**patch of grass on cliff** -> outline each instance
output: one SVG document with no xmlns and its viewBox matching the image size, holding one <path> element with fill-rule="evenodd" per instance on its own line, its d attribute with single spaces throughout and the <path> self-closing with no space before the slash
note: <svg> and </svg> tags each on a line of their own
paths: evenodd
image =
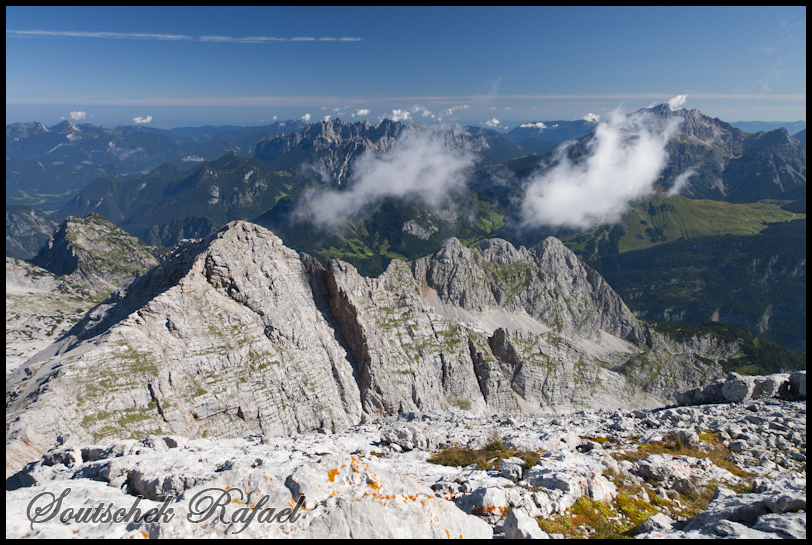
<svg viewBox="0 0 812 545">
<path fill-rule="evenodd" d="M 523 460 L 530 468 L 539 462 L 540 454 L 535 451 L 519 451 L 506 447 L 498 435 L 494 434 L 485 446 L 480 449 L 473 449 L 456 445 L 442 450 L 428 458 L 427 461 L 435 464 L 453 467 L 465 467 L 476 463 L 478 470 L 487 470 L 495 466 L 503 459 L 517 457 Z"/>
</svg>

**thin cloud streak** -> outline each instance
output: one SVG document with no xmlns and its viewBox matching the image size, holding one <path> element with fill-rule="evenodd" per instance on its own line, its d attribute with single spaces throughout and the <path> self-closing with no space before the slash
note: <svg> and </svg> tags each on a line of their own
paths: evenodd
<svg viewBox="0 0 812 545">
<path fill-rule="evenodd" d="M 6 37 L 70 37 L 147 40 L 168 41 L 195 41 L 202 42 L 258 44 L 274 42 L 312 42 L 316 41 L 325 42 L 339 41 L 344 42 L 353 42 L 364 41 L 358 37 L 300 37 L 286 38 L 282 37 L 260 36 L 239 37 L 215 35 L 195 36 L 176 34 L 134 33 L 127 33 L 96 31 L 95 32 L 79 31 L 18 30 L 12 30 L 6 29 Z"/>
</svg>

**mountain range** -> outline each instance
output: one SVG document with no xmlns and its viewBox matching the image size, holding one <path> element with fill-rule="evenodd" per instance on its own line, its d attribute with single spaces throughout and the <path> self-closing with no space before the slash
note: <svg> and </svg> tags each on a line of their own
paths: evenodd
<svg viewBox="0 0 812 545">
<path fill-rule="evenodd" d="M 6 204 L 34 205 L 44 210 L 55 210 L 93 180 L 100 177 L 123 178 L 146 173 L 166 162 L 188 167 L 197 163 L 218 158 L 227 153 L 233 153 L 245 156 L 251 155 L 258 142 L 289 130 L 300 130 L 305 124 L 295 121 L 278 122 L 264 127 L 202 127 L 194 129 L 181 128 L 170 130 L 154 129 L 141 126 L 126 126 L 107 128 L 64 121 L 49 128 L 40 123 L 17 123 L 6 126 Z"/>
<path fill-rule="evenodd" d="M 277 123 L 256 145 L 251 158 L 234 153 L 210 161 L 166 163 L 142 175 L 97 178 L 52 215 L 7 207 L 7 255 L 29 258 L 40 248 L 54 221 L 97 213 L 154 246 L 172 247 L 184 239 L 205 237 L 233 220 L 249 220 L 270 229 L 290 246 L 324 261 L 333 258 L 345 259 L 365 275 L 381 275 L 392 259 L 411 260 L 433 253 L 451 236 L 470 247 L 495 236 L 531 247 L 548 235 L 556 235 L 584 260 L 611 280 L 637 314 L 661 320 L 694 323 L 723 319 L 805 352 L 805 225 L 789 229 L 798 235 L 783 239 L 781 253 L 757 238 L 784 222 L 805 218 L 806 146 L 782 129 L 753 135 L 694 110 L 675 110 L 663 105 L 646 111 L 660 125 L 679 118 L 680 130 L 666 145 L 667 163 L 656 185 L 658 193 L 634 203 L 619 223 L 583 231 L 561 228 L 524 229 L 520 223 L 520 195 L 528 180 L 554 167 L 556 155 L 543 152 L 567 138 L 566 154 L 577 165 L 589 152 L 596 123 L 555 121 L 527 123 L 506 134 L 472 127 L 437 130 L 385 120 L 379 125 L 332 120 L 305 126 L 298 122 Z M 470 154 L 476 158 L 465 171 L 465 186 L 451 188 L 442 204 L 429 204 L 419 199 L 384 196 L 350 217 L 340 226 L 322 224 L 303 207 L 309 194 L 327 191 L 352 193 L 356 178 L 352 170 L 362 156 L 384 159 L 401 147 L 407 135 L 428 134 L 442 148 Z M 262 128 L 204 127 L 175 129 L 168 135 L 200 147 L 256 137 Z M 705 255 L 698 275 L 694 240 L 701 239 L 702 248 L 732 248 L 731 253 Z M 14 138 L 54 136 L 36 124 L 13 128 Z M 645 263 L 669 263 L 670 282 L 665 290 L 654 265 L 647 273 Z M 737 294 L 757 289 L 763 297 L 741 299 Z M 52 153 L 79 146 L 84 140 L 73 139 Z M 752 264 L 729 268 L 730 259 Z M 673 194 L 675 180 L 681 179 L 680 194 Z"/>
<path fill-rule="evenodd" d="M 7 447 L 16 457 L 35 456 L 58 442 L 169 433 L 191 437 L 236 437 L 248 434 L 283 435 L 311 430 L 340 430 L 371 418 L 418 410 L 464 409 L 476 413 L 559 413 L 591 408 L 655 406 L 673 399 L 677 392 L 707 383 L 733 368 L 763 364 L 752 335 L 734 328 L 668 329 L 639 320 L 597 272 L 581 262 L 553 236 L 528 249 L 494 238 L 468 249 L 453 237 L 432 255 L 410 262 L 393 260 L 379 278 L 364 278 L 349 264 L 334 259 L 323 265 L 309 255 L 289 249 L 270 230 L 239 220 L 202 239 L 181 243 L 158 265 L 138 276 L 90 310 L 63 336 L 7 375 Z M 86 280 L 93 275 L 80 264 L 101 262 L 79 252 L 71 237 L 82 237 L 88 227 L 110 225 L 98 216 L 74 221 L 41 252 L 37 260 L 53 270 L 76 254 L 79 275 Z M 772 371 L 804 365 L 798 357 L 763 340 Z M 137 261 L 151 252 L 130 242 L 105 243 L 112 236 L 87 237 Z M 119 228 L 110 227 L 117 236 L 127 238 Z"/>
</svg>

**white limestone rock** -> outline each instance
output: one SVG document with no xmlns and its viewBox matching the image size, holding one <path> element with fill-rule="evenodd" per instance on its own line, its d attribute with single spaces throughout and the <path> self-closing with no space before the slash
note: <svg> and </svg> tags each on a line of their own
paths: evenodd
<svg viewBox="0 0 812 545">
<path fill-rule="evenodd" d="M 507 539 L 549 539 L 549 535 L 540 529 L 536 520 L 527 515 L 522 509 L 512 509 L 506 518 L 503 527 L 504 534 Z"/>
<path fill-rule="evenodd" d="M 492 524 L 499 520 L 504 514 L 509 505 L 505 489 L 492 487 L 484 488 L 478 489 L 455 500 L 456 505 L 463 511 L 481 517 L 488 522 Z"/>
</svg>

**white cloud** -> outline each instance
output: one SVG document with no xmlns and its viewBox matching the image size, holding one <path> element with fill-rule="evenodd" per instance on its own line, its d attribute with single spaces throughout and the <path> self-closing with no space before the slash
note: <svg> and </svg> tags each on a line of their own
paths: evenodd
<svg viewBox="0 0 812 545">
<path fill-rule="evenodd" d="M 410 112 L 415 113 L 421 113 L 422 117 L 428 117 L 435 118 L 435 116 L 433 112 L 424 107 L 415 105 Z"/>
<path fill-rule="evenodd" d="M 678 176 L 675 180 L 673 185 L 669 191 L 667 192 L 667 196 L 673 196 L 679 194 L 686 185 L 688 185 L 688 181 L 690 177 L 697 173 L 698 169 L 696 166 L 693 166 Z"/>
<path fill-rule="evenodd" d="M 194 40 L 195 38 L 191 36 L 171 34 L 137 33 L 130 33 L 108 32 L 99 31 L 95 32 L 77 31 L 57 31 L 35 30 L 6 30 L 6 36 L 26 36 L 30 37 L 41 36 L 50 36 L 71 37 L 94 38 L 136 39 L 153 40 Z"/>
<path fill-rule="evenodd" d="M 499 127 L 497 126 L 501 123 L 498 119 L 494 118 L 493 119 L 485 122 L 484 123 L 487 127 L 494 128 Z"/>
<path fill-rule="evenodd" d="M 332 117 L 331 115 L 327 115 L 323 117 L 324 122 L 329 122 Z"/>
<path fill-rule="evenodd" d="M 151 122 L 153 118 L 153 117 L 149 115 L 145 117 L 135 117 L 133 118 L 133 122 L 137 124 L 147 124 Z"/>
<path fill-rule="evenodd" d="M 411 115 L 409 111 L 405 110 L 397 109 L 392 110 L 391 121 L 406 121 L 411 120 Z"/>
<path fill-rule="evenodd" d="M 533 227 L 543 225 L 564 226 L 583 229 L 599 224 L 617 222 L 626 210 L 630 201 L 652 194 L 652 186 L 666 165 L 667 160 L 666 143 L 676 133 L 682 118 L 672 118 L 665 126 L 661 126 L 645 111 L 627 116 L 615 110 L 607 121 L 598 125 L 592 139 L 586 145 L 585 154 L 575 163 L 567 155 L 569 146 L 558 148 L 553 166 L 532 176 L 528 184 L 522 206 L 523 225 Z"/>
<path fill-rule="evenodd" d="M 582 119 L 585 121 L 593 123 L 598 123 L 600 120 L 600 115 L 596 114 L 590 112 L 590 113 L 586 114 Z"/>
<path fill-rule="evenodd" d="M 335 227 L 343 225 L 347 217 L 371 209 L 385 197 L 413 198 L 435 207 L 440 207 L 450 191 L 463 187 L 465 183 L 464 171 L 474 163 L 475 157 L 471 151 L 447 145 L 448 127 L 434 130 L 404 131 L 397 145 L 380 156 L 367 151 L 353 163 L 353 173 L 345 190 L 311 191 L 305 195 L 301 210 L 310 215 L 313 221 Z"/>
<path fill-rule="evenodd" d="M 678 96 L 671 98 L 668 102 L 671 111 L 674 111 L 680 108 L 686 101 L 688 95 L 678 95 Z"/>
<path fill-rule="evenodd" d="M 542 122 L 537 122 L 535 123 L 525 123 L 520 125 L 520 128 L 538 128 L 540 133 L 543 129 L 549 128 Z"/>
<path fill-rule="evenodd" d="M 311 118 L 311 114 L 310 113 L 306 113 L 305 115 L 300 118 L 305 121 L 307 123 L 309 123 Z"/>
<path fill-rule="evenodd" d="M 87 115 L 87 113 L 83 111 L 70 111 L 69 116 L 74 120 L 82 120 L 86 119 Z"/>
<path fill-rule="evenodd" d="M 361 116 L 365 116 L 369 115 L 370 111 L 370 110 L 365 108 L 361 108 L 356 111 L 356 112 L 352 114 L 352 117 Z"/>
</svg>

